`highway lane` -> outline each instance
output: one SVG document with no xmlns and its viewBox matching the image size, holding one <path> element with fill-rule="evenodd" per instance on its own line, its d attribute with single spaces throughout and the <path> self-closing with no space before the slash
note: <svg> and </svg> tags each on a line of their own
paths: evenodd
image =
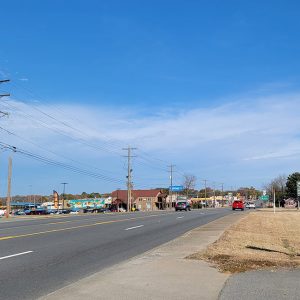
<svg viewBox="0 0 300 300">
<path fill-rule="evenodd" d="M 210 209 L 206 210 L 196 210 L 189 212 L 158 212 L 146 213 L 140 212 L 127 214 L 104 214 L 84 216 L 71 216 L 58 218 L 20 221 L 16 222 L 0 223 L 0 276 L 1 290 L 1 299 L 35 299 L 70 283 L 146 251 L 173 239 L 194 228 L 231 213 L 230 209 Z"/>
<path fill-rule="evenodd" d="M 133 218 L 141 218 L 145 217 L 148 218 L 154 216 L 163 214 L 174 213 L 172 212 L 160 212 L 155 213 L 151 212 L 147 213 L 142 212 L 127 214 L 120 214 L 116 213 L 112 214 L 90 214 L 60 217 L 58 218 L 56 217 L 52 218 L 43 217 L 34 219 L 30 222 L 27 220 L 23 222 L 17 220 L 14 222 L 0 223 L 0 240 L 10 235 L 15 235 L 35 233 L 40 231 L 57 230 L 65 228 L 72 228 L 78 226 L 83 226 L 96 223 L 110 221 L 116 221 L 129 220 Z"/>
</svg>

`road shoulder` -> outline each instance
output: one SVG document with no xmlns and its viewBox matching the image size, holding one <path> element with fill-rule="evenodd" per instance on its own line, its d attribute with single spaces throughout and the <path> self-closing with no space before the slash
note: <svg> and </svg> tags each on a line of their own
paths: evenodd
<svg viewBox="0 0 300 300">
<path fill-rule="evenodd" d="M 41 298 L 49 300 L 58 299 L 132 299 L 213 299 L 217 299 L 220 292 L 224 284 L 228 278 L 229 274 L 220 273 L 216 268 L 212 267 L 206 262 L 186 259 L 188 255 L 204 249 L 210 244 L 217 240 L 228 227 L 240 219 L 244 215 L 235 213 L 226 216 L 190 231 L 178 238 L 143 254 L 83 279 Z"/>
</svg>

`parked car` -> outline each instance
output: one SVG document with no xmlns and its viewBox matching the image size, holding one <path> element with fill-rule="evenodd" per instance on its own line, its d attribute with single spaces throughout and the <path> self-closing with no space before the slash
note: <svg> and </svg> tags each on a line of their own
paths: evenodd
<svg viewBox="0 0 300 300">
<path fill-rule="evenodd" d="M 24 211 L 20 210 L 16 211 L 15 210 L 14 215 L 26 215 L 26 213 Z"/>
<path fill-rule="evenodd" d="M 251 208 L 255 209 L 256 207 L 255 203 L 251 202 L 247 202 L 245 206 L 246 208 L 251 209 Z"/>
<path fill-rule="evenodd" d="M 244 208 L 244 204 L 243 201 L 239 200 L 237 200 L 233 202 L 232 206 L 232 210 L 241 209 L 243 212 Z"/>
<path fill-rule="evenodd" d="M 190 212 L 191 208 L 191 207 L 188 201 L 178 201 L 177 203 L 176 201 L 175 207 L 175 211 L 180 211 L 184 210 L 187 211 L 189 210 Z"/>
<path fill-rule="evenodd" d="M 84 208 L 83 211 L 85 213 L 101 213 L 105 211 L 105 208 L 100 207 L 102 208 L 97 207 L 99 208 L 95 207 L 86 207 L 88 208 Z"/>
</svg>

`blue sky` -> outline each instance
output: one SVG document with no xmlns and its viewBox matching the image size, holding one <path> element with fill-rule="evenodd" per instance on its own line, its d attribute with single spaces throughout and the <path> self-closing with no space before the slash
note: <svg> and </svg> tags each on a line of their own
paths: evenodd
<svg viewBox="0 0 300 300">
<path fill-rule="evenodd" d="M 99 172 L 118 179 L 120 183 L 97 180 L 25 159 L 16 153 L 14 159 L 14 193 L 26 194 L 31 184 L 36 193 L 47 193 L 60 188 L 60 182 L 69 182 L 69 192 L 96 191 L 104 192 L 124 186 L 125 172 L 122 148 L 129 144 L 137 147 L 134 169 L 136 187 L 155 187 L 156 183 L 168 184 L 167 164 L 177 164 L 176 183 L 182 183 L 182 173 L 192 173 L 198 177 L 197 187 L 201 187 L 203 178 L 233 187 L 254 185 L 258 187 L 277 175 L 297 170 L 300 149 L 299 122 L 295 113 L 299 107 L 299 72 L 300 68 L 299 45 L 300 5 L 298 1 L 71 1 L 6 1 L 1 4 L 1 16 L 0 78 L 12 78 L 11 84 L 1 85 L 1 91 L 8 91 L 13 95 L 1 105 L 1 110 L 10 110 L 10 118 L 1 118 L 2 126 L 26 140 L 1 132 L 1 140 L 40 155 L 74 165 L 80 163 L 87 169 L 100 168 Z M 6 150 L 1 156 L 1 166 L 6 164 Z M 4 182 L 0 180 L 0 194 L 4 194 Z M 53 116 L 62 122 L 49 119 L 46 114 Z M 2 167 L 1 178 L 6 176 Z M 64 126 L 65 120 L 72 128 Z"/>
</svg>

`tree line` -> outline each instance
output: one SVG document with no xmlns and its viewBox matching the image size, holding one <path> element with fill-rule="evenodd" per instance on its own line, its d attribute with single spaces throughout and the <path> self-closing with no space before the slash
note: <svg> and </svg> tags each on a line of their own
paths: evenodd
<svg viewBox="0 0 300 300">
<path fill-rule="evenodd" d="M 263 188 L 266 190 L 267 194 L 272 195 L 273 195 L 275 191 L 275 201 L 278 202 L 284 199 L 291 198 L 296 199 L 297 197 L 297 182 L 300 181 L 300 174 L 299 172 L 295 172 L 287 176 L 285 175 L 280 175 L 271 180 L 268 184 L 264 184 Z"/>
</svg>

